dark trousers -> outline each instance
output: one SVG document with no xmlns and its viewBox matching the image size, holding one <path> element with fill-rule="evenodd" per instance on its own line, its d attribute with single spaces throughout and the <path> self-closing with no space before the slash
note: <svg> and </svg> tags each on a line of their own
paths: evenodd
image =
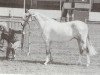
<svg viewBox="0 0 100 75">
<path fill-rule="evenodd" d="M 72 17 L 73 13 L 73 10 L 69 10 L 68 14 L 69 12 L 69 21 L 72 21 L 73 19 L 73 15 Z"/>
<path fill-rule="evenodd" d="M 68 21 L 72 21 L 73 19 L 73 15 L 72 17 L 73 13 L 73 10 L 71 9 L 62 9 L 61 20 Z M 67 17 L 67 13 L 69 16 L 70 17 Z"/>
<path fill-rule="evenodd" d="M 67 16 L 68 10 L 63 8 L 62 11 L 61 17 L 61 21 L 67 21 Z"/>
<path fill-rule="evenodd" d="M 12 48 L 12 44 L 10 43 L 8 43 L 8 45 L 6 53 L 6 58 L 9 59 L 10 57 L 9 56 L 11 52 L 12 54 L 12 58 L 10 59 L 14 59 L 15 57 L 14 58 L 15 52 L 14 48 Z"/>
</svg>

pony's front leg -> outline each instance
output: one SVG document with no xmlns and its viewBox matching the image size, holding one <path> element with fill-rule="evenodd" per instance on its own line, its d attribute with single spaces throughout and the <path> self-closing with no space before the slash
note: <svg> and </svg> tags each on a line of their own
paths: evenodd
<svg viewBox="0 0 100 75">
<path fill-rule="evenodd" d="M 47 65 L 51 60 L 52 62 L 52 58 L 50 48 L 51 43 L 50 42 L 46 42 L 46 60 L 44 64 L 45 65 Z"/>
<path fill-rule="evenodd" d="M 12 52 L 12 56 L 11 60 L 14 60 L 15 58 L 15 49 L 13 48 L 11 48 Z"/>
<path fill-rule="evenodd" d="M 87 53 L 87 62 L 86 66 L 88 67 L 90 64 L 90 57 Z"/>
<path fill-rule="evenodd" d="M 78 65 L 82 65 L 82 60 L 81 62 L 82 55 L 80 53 L 78 60 Z"/>
</svg>

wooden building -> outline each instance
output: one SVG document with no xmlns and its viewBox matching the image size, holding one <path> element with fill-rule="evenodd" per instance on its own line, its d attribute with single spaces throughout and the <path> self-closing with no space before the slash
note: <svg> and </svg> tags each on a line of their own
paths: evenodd
<svg viewBox="0 0 100 75">
<path fill-rule="evenodd" d="M 60 8 L 61 1 L 62 2 L 67 0 L 26 0 L 26 8 L 30 8 L 39 9 L 46 9 L 59 10 Z M 24 0 L 0 0 L 0 7 L 6 7 L 19 8 L 23 8 L 23 4 Z M 96 11 L 100 12 L 100 0 L 91 0 L 92 2 L 92 11 L 95 11 L 98 12 Z M 74 2 L 79 2 L 77 3 L 83 2 L 87 2 L 88 4 L 89 0 L 74 0 Z M 73 0 L 69 0 L 71 1 Z"/>
</svg>

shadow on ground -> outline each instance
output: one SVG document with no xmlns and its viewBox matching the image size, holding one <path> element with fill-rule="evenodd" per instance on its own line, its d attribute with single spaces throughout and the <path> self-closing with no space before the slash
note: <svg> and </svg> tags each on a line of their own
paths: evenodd
<svg viewBox="0 0 100 75">
<path fill-rule="evenodd" d="M 41 61 L 37 60 L 34 61 L 30 60 L 9 60 L 11 61 L 15 61 L 23 63 L 22 62 L 28 63 L 32 63 L 36 64 L 39 63 L 43 65 L 45 61 Z M 65 63 L 53 61 L 47 64 L 51 64 L 62 65 L 77 65 L 74 63 L 69 63 L 71 64 L 67 63 Z M 0 60 L 3 61 L 3 60 L 7 60 L 6 57 L 0 57 Z"/>
</svg>

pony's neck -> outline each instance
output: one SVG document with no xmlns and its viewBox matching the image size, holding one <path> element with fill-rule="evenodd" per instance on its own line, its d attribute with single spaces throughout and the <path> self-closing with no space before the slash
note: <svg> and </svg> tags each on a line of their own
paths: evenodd
<svg viewBox="0 0 100 75">
<path fill-rule="evenodd" d="M 35 16 L 40 25 L 42 29 L 45 27 L 45 22 L 43 18 L 38 14 Z"/>
<path fill-rule="evenodd" d="M 34 14 L 37 16 L 35 16 L 42 28 L 44 28 L 46 24 L 44 23 L 49 22 L 57 22 L 57 23 L 59 22 L 55 20 L 44 15 L 37 12 Z"/>
</svg>

